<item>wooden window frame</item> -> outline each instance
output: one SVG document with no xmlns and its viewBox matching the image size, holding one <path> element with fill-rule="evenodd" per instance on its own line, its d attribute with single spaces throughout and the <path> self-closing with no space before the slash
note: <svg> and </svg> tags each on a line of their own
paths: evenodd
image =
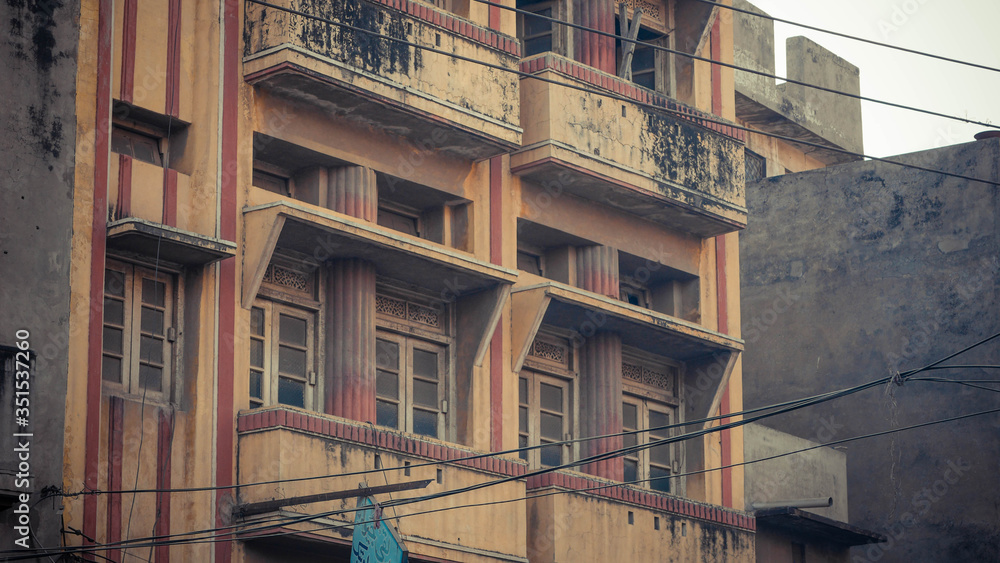
<svg viewBox="0 0 1000 563">
<path fill-rule="evenodd" d="M 257 310 L 263 311 L 263 334 L 255 334 L 252 325 L 250 331 L 250 342 L 259 341 L 263 343 L 263 358 L 260 366 L 254 366 L 248 357 L 248 393 L 251 408 L 276 405 L 283 405 L 315 411 L 320 409 L 316 369 L 317 347 L 317 332 L 316 311 L 296 305 L 287 304 L 270 298 L 258 297 L 251 308 L 251 316 Z M 305 374 L 300 376 L 280 372 L 280 351 L 282 346 L 304 349 L 306 353 Z M 280 324 L 282 315 L 302 320 L 306 322 L 306 339 L 304 345 L 281 341 Z M 297 381 L 303 383 L 303 402 L 302 406 L 279 402 L 279 387 L 281 378 Z M 252 374 L 255 370 L 261 373 L 261 397 L 254 397 L 252 393 Z"/>
<path fill-rule="evenodd" d="M 112 322 L 109 316 L 110 308 L 105 304 L 102 325 L 102 334 L 107 335 L 109 330 L 122 332 L 121 352 L 108 349 L 109 342 L 102 338 L 102 387 L 130 395 L 141 396 L 157 402 L 169 402 L 173 388 L 175 368 L 178 364 L 177 356 L 176 327 L 179 323 L 180 300 L 176 277 L 174 273 L 131 263 L 108 259 L 105 266 L 105 280 L 104 297 L 105 303 L 110 300 L 122 302 L 122 323 Z M 163 305 L 144 302 L 144 280 L 152 280 L 164 286 Z M 162 313 L 163 324 L 159 334 L 142 329 L 142 318 L 144 308 Z M 141 373 L 143 365 L 151 365 L 161 370 L 159 390 L 142 386 Z M 161 362 L 155 362 L 141 353 L 143 338 L 161 340 Z M 123 276 L 123 288 L 120 296 L 108 291 L 108 271 L 117 272 Z M 117 380 L 107 378 L 104 363 L 109 357 L 118 360 L 121 371 Z"/>
<path fill-rule="evenodd" d="M 633 442 L 626 437 L 625 446 L 634 444 L 645 445 L 672 436 L 674 432 L 668 430 L 655 432 L 647 431 L 653 426 L 651 422 L 651 413 L 659 413 L 666 417 L 668 426 L 677 423 L 678 409 L 666 403 L 642 396 L 623 393 L 623 431 L 638 431 Z M 651 448 L 643 448 L 631 455 L 623 456 L 623 464 L 630 462 L 637 463 L 637 486 L 676 495 L 679 486 L 674 475 L 681 472 L 678 463 L 677 444 L 669 444 L 669 461 L 666 465 L 653 461 Z M 650 481 L 653 468 L 664 469 L 671 477 L 667 479 L 665 489 Z M 625 405 L 631 405 L 636 409 L 637 419 L 637 427 L 631 427 L 626 422 Z"/>
<path fill-rule="evenodd" d="M 437 439 L 446 439 L 448 432 L 447 416 L 448 392 L 450 388 L 449 354 L 449 346 L 410 335 L 380 328 L 376 330 L 376 339 L 395 344 L 399 353 L 396 366 L 391 366 L 382 362 L 378 353 L 376 363 L 379 370 L 396 374 L 397 393 L 395 399 L 376 392 L 376 401 L 392 403 L 397 406 L 397 426 L 386 426 L 404 432 Z M 427 378 L 423 378 L 414 373 L 413 362 L 417 350 L 437 354 L 437 408 L 432 408 L 428 405 L 420 405 L 416 403 L 414 391 L 414 380 L 431 381 Z M 417 432 L 414 421 L 414 410 L 434 413 L 437 419 L 434 435 Z"/>
<path fill-rule="evenodd" d="M 550 28 L 549 33 L 542 33 L 529 38 L 524 38 L 524 14 L 517 14 L 516 23 L 516 33 L 522 48 L 522 59 L 548 52 L 556 53 L 563 56 L 572 57 L 568 47 L 570 35 L 574 30 L 550 21 Z M 547 9 L 551 10 L 549 17 L 557 20 L 566 21 L 571 20 L 567 0 L 549 0 L 540 2 L 517 3 L 519 9 L 535 12 L 540 12 Z M 549 50 L 536 53 L 532 55 L 528 55 L 526 40 L 544 36 L 551 35 L 551 45 Z"/>
<path fill-rule="evenodd" d="M 526 443 L 521 445 L 535 448 L 520 452 L 520 458 L 528 462 L 530 468 L 552 467 L 552 464 L 542 464 L 542 449 L 534 446 L 573 439 L 575 426 L 575 404 L 573 380 L 546 373 L 537 369 L 526 368 L 521 371 L 518 378 L 519 426 L 519 445 L 521 436 L 527 437 Z M 563 403 L 561 436 L 558 440 L 553 437 L 545 438 L 541 437 L 541 414 L 559 413 L 542 407 L 540 398 L 543 385 L 554 387 L 562 390 Z M 575 456 L 573 444 L 558 445 L 560 459 L 556 466 L 566 463 Z M 522 409 L 526 409 L 527 428 L 522 428 Z M 527 386 L 527 397 L 521 394 L 523 384 Z"/>
<path fill-rule="evenodd" d="M 166 139 L 149 131 L 140 131 L 136 129 L 123 126 L 116 123 L 112 125 L 111 138 L 112 151 L 118 154 L 124 154 L 136 160 L 160 167 L 164 166 L 164 155 L 166 151 Z M 137 156 L 135 148 L 137 144 L 150 144 L 152 149 L 152 158 L 147 159 Z M 122 143 L 126 143 L 130 152 L 122 152 L 116 149 L 122 148 Z"/>
</svg>

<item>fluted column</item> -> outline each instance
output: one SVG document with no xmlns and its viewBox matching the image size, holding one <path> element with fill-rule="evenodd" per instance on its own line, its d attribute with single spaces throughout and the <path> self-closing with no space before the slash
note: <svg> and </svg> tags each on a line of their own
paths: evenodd
<svg viewBox="0 0 1000 563">
<path fill-rule="evenodd" d="M 327 196 L 327 205 L 329 209 L 374 223 L 377 219 L 378 196 L 376 184 L 376 176 L 373 169 L 361 166 L 343 166 L 329 169 Z"/>
<path fill-rule="evenodd" d="M 363 422 L 375 422 L 375 301 L 376 273 L 374 265 L 366 261 L 352 258 L 332 261 L 327 264 L 327 282 L 325 287 L 326 329 L 324 373 L 325 391 L 325 408 L 327 413 Z M 377 219 L 377 193 L 375 173 L 372 169 L 358 166 L 330 168 L 328 176 L 327 205 L 332 210 L 371 222 Z"/>
<path fill-rule="evenodd" d="M 575 59 L 581 63 L 612 74 L 616 74 L 616 58 L 614 38 L 580 30 L 573 30 Z M 589 28 L 613 34 L 615 30 L 615 10 L 616 4 L 614 0 L 573 0 L 573 23 Z"/>
<path fill-rule="evenodd" d="M 619 273 L 618 254 L 616 249 L 605 246 L 590 246 L 586 247 L 578 247 L 576 251 L 576 285 L 580 288 L 616 299 L 620 298 L 619 285 Z"/>
<path fill-rule="evenodd" d="M 579 358 L 579 373 L 581 405 L 580 417 L 582 438 L 622 432 L 622 384 L 621 367 L 622 363 L 621 340 L 617 333 L 598 332 L 587 340 L 581 348 Z M 623 459 L 619 456 L 610 459 L 591 463 L 584 466 L 583 471 L 599 477 L 619 481 L 623 479 Z M 624 444 L 621 436 L 582 442 L 585 457 L 620 449 Z"/>
</svg>

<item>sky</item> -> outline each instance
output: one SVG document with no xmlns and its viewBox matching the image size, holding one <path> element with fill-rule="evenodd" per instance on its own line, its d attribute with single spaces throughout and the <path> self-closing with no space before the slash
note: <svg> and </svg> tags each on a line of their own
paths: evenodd
<svg viewBox="0 0 1000 563">
<path fill-rule="evenodd" d="M 815 0 L 749 0 L 771 16 L 929 53 L 1000 68 L 1000 0 L 839 0 L 835 2 Z M 785 76 L 785 38 L 804 35 L 860 68 L 861 95 L 997 125 L 1000 130 L 1000 72 L 974 68 L 838 37 L 775 22 L 776 75 Z M 864 152 L 869 155 L 883 157 L 972 141 L 974 134 L 987 128 L 869 102 L 862 102 Z"/>
</svg>

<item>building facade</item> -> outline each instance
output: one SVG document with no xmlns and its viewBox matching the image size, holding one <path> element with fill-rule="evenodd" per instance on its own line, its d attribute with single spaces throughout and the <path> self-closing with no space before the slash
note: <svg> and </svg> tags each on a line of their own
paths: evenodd
<svg viewBox="0 0 1000 563">
<path fill-rule="evenodd" d="M 47 212 L 47 267 L 23 252 L 4 253 L 4 268 L 49 268 L 52 299 L 23 285 L 7 286 L 4 346 L 22 328 L 62 344 L 36 378 L 35 398 L 52 416 L 34 419 L 39 465 L 32 493 L 33 546 L 100 549 L 98 558 L 194 561 L 349 561 L 356 498 L 263 504 L 275 500 L 425 480 L 424 488 L 376 496 L 415 561 L 753 560 L 755 520 L 743 507 L 742 436 L 739 428 L 603 459 L 598 456 L 706 427 L 700 419 L 742 410 L 738 231 L 746 226 L 743 132 L 733 126 L 737 108 L 732 70 L 641 46 L 632 53 L 612 36 L 628 25 L 639 38 L 707 59 L 733 62 L 732 14 L 694 0 L 505 2 L 395 0 L 303 1 L 85 0 L 35 21 L 29 10 L 3 9 L 53 36 L 47 75 L 14 50 L 4 61 L 56 92 L 64 150 L 44 158 L 65 163 L 60 175 L 19 204 L 12 186 L 3 187 L 16 237 L 28 237 L 25 219 Z M 12 145 L 11 161 L 41 154 L 48 144 Z M 45 303 L 53 319 L 28 317 Z M 569 28 L 510 8 L 576 24 Z M 15 522 L 16 495 L 5 515 Z"/>
</svg>

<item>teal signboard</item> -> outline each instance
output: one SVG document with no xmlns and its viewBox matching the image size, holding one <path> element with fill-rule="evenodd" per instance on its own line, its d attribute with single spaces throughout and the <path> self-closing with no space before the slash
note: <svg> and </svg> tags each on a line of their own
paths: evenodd
<svg viewBox="0 0 1000 563">
<path fill-rule="evenodd" d="M 358 502 L 358 511 L 356 512 L 351 555 L 351 563 L 407 563 L 407 552 L 391 525 L 383 520 L 381 516 L 381 508 L 374 504 L 370 497 L 362 497 Z"/>
</svg>

